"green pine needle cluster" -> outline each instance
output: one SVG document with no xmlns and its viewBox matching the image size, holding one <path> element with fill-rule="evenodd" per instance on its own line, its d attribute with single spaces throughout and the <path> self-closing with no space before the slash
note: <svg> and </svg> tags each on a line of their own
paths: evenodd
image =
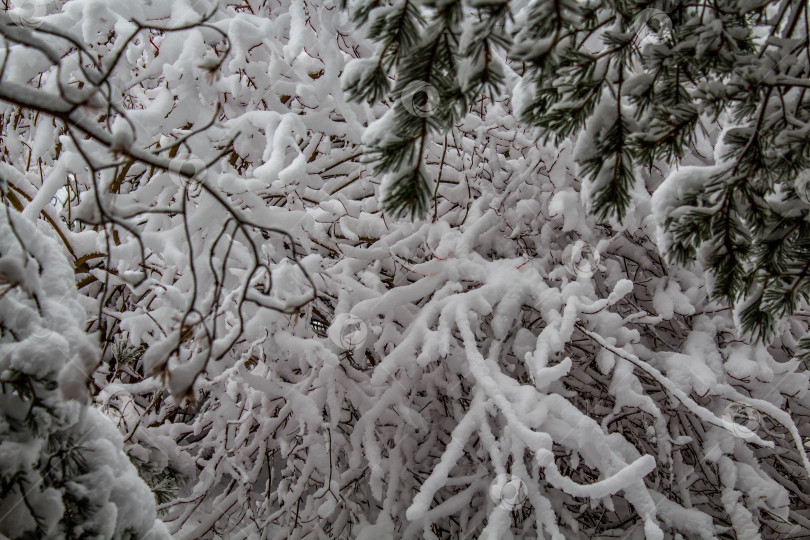
<svg viewBox="0 0 810 540">
<path fill-rule="evenodd" d="M 156 503 L 160 505 L 167 503 L 174 499 L 178 492 L 186 483 L 189 479 L 179 471 L 169 466 L 165 467 L 161 467 L 151 462 L 142 460 L 135 456 L 130 454 L 130 459 L 138 470 L 140 476 L 150 487 L 154 495 Z"/>
<path fill-rule="evenodd" d="M 504 29 L 509 14 L 507 2 L 483 2 L 470 9 L 460 1 L 416 3 L 406 0 L 385 5 L 372 4 L 354 9 L 353 18 L 360 23 L 368 22 L 368 36 L 379 43 L 376 62 L 344 87 L 351 99 L 373 102 L 391 98 L 394 110 L 393 133 L 382 142 L 367 149 L 374 164 L 374 174 L 382 176 L 391 174 L 390 189 L 382 201 L 383 211 L 394 217 L 424 218 L 428 211 L 436 180 L 425 166 L 428 146 L 433 137 L 450 129 L 462 118 L 473 99 L 484 93 L 496 94 L 504 83 L 502 68 L 495 58 L 495 48 L 507 48 L 510 41 Z M 463 33 L 461 23 L 472 14 L 476 20 L 467 34 Z M 462 79 L 459 75 L 461 65 L 467 62 L 469 74 Z"/>
<path fill-rule="evenodd" d="M 616 104 L 614 123 L 593 136 L 594 151 L 578 160 L 583 179 L 595 183 L 587 204 L 596 218 L 622 220 L 630 208 L 640 169 L 663 163 L 675 165 L 694 150 L 699 137 L 708 135 L 705 127 L 721 119 L 729 127 L 721 141 L 726 153 L 704 191 L 693 195 L 665 224 L 672 241 L 667 258 L 682 265 L 701 260 L 712 273 L 713 296 L 737 307 L 744 330 L 758 339 L 767 341 L 782 318 L 791 316 L 808 301 L 810 289 L 810 232 L 805 220 L 810 203 L 797 195 L 797 178 L 810 168 L 810 47 L 808 40 L 808 3 L 796 0 L 711 0 L 697 4 L 675 1 L 615 1 L 533 0 L 521 8 L 506 1 L 454 2 L 361 2 L 352 10 L 356 21 L 367 22 L 371 38 L 378 42 L 377 63 L 348 91 L 354 99 L 391 100 L 394 110 L 393 135 L 369 150 L 378 175 L 389 175 L 382 209 L 393 216 L 425 217 L 435 180 L 426 167 L 425 147 L 434 135 L 449 132 L 478 96 L 505 92 L 500 52 L 534 89 L 533 99 L 521 112 L 520 121 L 536 129 L 540 140 L 558 142 L 581 135 L 594 121 L 603 103 Z M 405 91 L 416 83 L 436 91 L 435 112 L 427 116 L 411 114 L 412 105 L 426 108 L 428 97 L 414 98 Z"/>
</svg>

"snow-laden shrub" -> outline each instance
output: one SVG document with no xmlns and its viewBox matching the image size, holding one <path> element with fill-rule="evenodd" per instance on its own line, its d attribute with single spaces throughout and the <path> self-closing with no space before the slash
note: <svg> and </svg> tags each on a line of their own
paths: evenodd
<svg viewBox="0 0 810 540">
<path fill-rule="evenodd" d="M 85 312 L 77 297 L 73 272 L 56 242 L 36 229 L 35 224 L 5 207 L 0 213 L 0 536 L 7 538 L 169 538 L 164 525 L 156 519 L 154 498 L 123 450 L 123 438 L 112 423 L 88 404 L 88 374 L 94 370 L 100 356 L 97 346 L 85 332 Z"/>
<path fill-rule="evenodd" d="M 378 181 L 360 162 L 362 142 L 386 136 L 385 105 L 347 104 L 339 87 L 360 72 L 348 61 L 374 52 L 329 5 L 282 1 L 242 4 L 107 2 L 73 0 L 43 18 L 78 36 L 100 58 L 117 58 L 112 87 L 119 110 L 91 109 L 79 120 L 113 132 L 113 152 L 44 115 L 7 106 L 3 172 L 18 203 L 31 218 L 41 213 L 73 260 L 92 326 L 108 345 L 126 338 L 131 355 L 109 352 L 95 376 L 96 403 L 125 433 L 126 449 L 156 483 L 177 474 L 192 479 L 159 506 L 163 520 L 176 537 L 356 538 L 663 537 L 741 537 L 798 535 L 809 532 L 807 462 L 801 438 L 807 435 L 807 372 L 792 357 L 805 319 L 793 318 L 770 347 L 752 347 L 739 337 L 730 311 L 710 301 L 701 269 L 683 270 L 661 262 L 649 194 L 641 192 L 621 229 L 600 226 L 586 216 L 569 148 L 540 148 L 517 126 L 510 101 L 478 101 L 444 140 L 425 144 L 426 167 L 439 181 L 426 222 L 395 222 L 380 213 Z M 170 155 L 196 168 L 194 157 L 223 157 L 191 183 L 125 153 Z M 56 68 L 12 55 L 10 74 L 55 93 Z M 39 31 L 37 35 L 75 63 L 79 55 L 69 42 Z M 307 299 L 314 283 L 318 298 L 293 314 L 281 313 Z M 505 79 L 512 89 L 519 76 L 504 62 Z M 132 27 L 133 18 L 176 31 Z M 63 187 L 61 209 L 46 204 Z M 80 70 L 65 60 L 64 70 L 81 79 Z M 127 138 L 124 115 L 133 123 L 135 138 Z M 212 11 L 206 27 L 192 24 Z"/>
<path fill-rule="evenodd" d="M 324 256 L 317 271 L 320 294 L 306 318 L 255 312 L 247 329 L 248 346 L 234 365 L 200 381 L 200 402 L 182 420 L 155 425 L 161 415 L 147 414 L 143 444 L 193 456 L 201 472 L 195 486 L 164 507 L 169 526 L 185 539 L 230 532 L 274 538 L 443 538 L 588 538 L 598 535 L 701 538 L 774 536 L 805 531 L 803 492 L 810 467 L 805 454 L 808 373 L 791 355 L 790 328 L 773 347 L 752 346 L 739 339 L 731 313 L 709 300 L 701 273 L 665 266 L 657 252 L 649 196 L 643 197 L 625 231 L 596 226 L 580 204 L 567 148 L 557 155 L 535 147 L 516 131 L 502 136 L 496 130 L 505 115 L 492 104 L 492 115 L 458 129 L 462 145 L 476 143 L 476 154 L 446 152 L 436 222 L 390 224 L 377 214 L 374 199 L 347 196 L 309 208 L 317 223 L 305 230 Z"/>
</svg>

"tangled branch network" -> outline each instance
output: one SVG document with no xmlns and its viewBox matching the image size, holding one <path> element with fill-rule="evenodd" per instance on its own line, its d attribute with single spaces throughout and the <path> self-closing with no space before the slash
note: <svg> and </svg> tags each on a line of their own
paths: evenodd
<svg viewBox="0 0 810 540">
<path fill-rule="evenodd" d="M 175 538 L 622 538 L 799 536 L 810 532 L 810 467 L 805 450 L 808 373 L 793 356 L 796 338 L 808 330 L 801 316 L 784 326 L 770 347 L 740 340 L 731 312 L 710 300 L 701 271 L 671 267 L 661 262 L 649 193 L 641 193 L 621 228 L 595 224 L 580 202 L 581 183 L 568 142 L 553 150 L 539 144 L 514 120 L 515 71 L 508 71 L 509 96 L 478 100 L 445 138 L 427 140 L 422 153 L 435 184 L 427 220 L 394 222 L 380 212 L 378 182 L 362 162 L 364 148 L 385 132 L 387 104 L 347 103 L 339 87 L 353 60 L 372 57 L 372 46 L 352 33 L 335 6 L 318 2 L 163 3 L 75 0 L 26 20 L 0 12 L 0 29 L 5 41 L 0 77 L 3 197 L 10 216 L 20 213 L 57 241 L 72 263 L 90 331 L 100 344 L 83 377 L 97 408 L 118 425 L 122 446 L 156 495 L 159 518 Z"/>
<path fill-rule="evenodd" d="M 214 105 L 210 119 L 197 122 L 193 97 L 202 72 L 210 75 L 228 57 L 230 46 L 226 33 L 207 22 L 210 14 L 182 24 L 155 26 L 109 12 L 109 19 L 100 18 L 108 27 L 85 28 L 81 37 L 58 30 L 76 23 L 67 11 L 37 21 L 33 28 L 1 13 L 0 22 L 7 46 L 1 69 L 0 97 L 17 106 L 6 113 L 21 140 L 35 140 L 38 146 L 3 163 L 9 202 L 31 218 L 42 212 L 75 260 L 76 272 L 87 276 L 78 285 L 98 300 L 97 326 L 102 344 L 121 331 L 152 336 L 146 361 L 148 375 L 163 375 L 176 396 L 189 392 L 194 381 L 211 360 L 218 361 L 231 351 L 243 330 L 246 303 L 290 314 L 312 299 L 315 285 L 298 260 L 296 245 L 285 226 L 294 225 L 296 217 L 286 213 L 282 220 L 244 210 L 249 201 L 221 188 L 230 175 L 216 165 L 232 155 L 239 130 L 226 123 L 227 114 L 218 103 L 198 103 L 206 109 Z M 186 40 L 191 30 L 209 55 L 197 66 L 186 66 L 188 73 L 175 73 L 178 84 L 171 84 L 163 74 L 152 74 L 144 61 L 154 44 L 151 34 L 161 34 L 166 39 Z M 273 271 L 288 264 L 296 267 L 304 284 L 297 290 L 273 290 Z M 47 205 L 54 196 L 61 196 L 60 206 L 68 212 L 63 220 Z M 244 272 L 237 277 L 227 276 L 234 257 L 241 261 Z M 144 95 L 144 101 L 129 93 L 135 85 Z M 102 35 L 113 35 L 107 41 L 88 47 Z M 169 317 L 157 319 L 150 312 L 163 311 Z M 93 241 L 81 233 L 90 230 L 96 233 Z M 37 89 L 23 83 L 36 79 Z M 42 114 L 53 121 L 36 122 Z M 172 230 L 170 236 L 153 233 Z M 272 235 L 282 240 L 267 242 Z"/>
</svg>

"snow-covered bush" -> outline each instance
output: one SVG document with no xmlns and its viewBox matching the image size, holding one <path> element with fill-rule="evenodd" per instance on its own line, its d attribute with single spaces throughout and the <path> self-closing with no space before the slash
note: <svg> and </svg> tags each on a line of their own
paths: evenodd
<svg viewBox="0 0 810 540">
<path fill-rule="evenodd" d="M 304 537 L 308 534 L 345 538 L 522 537 L 588 538 L 597 535 L 704 538 L 804 532 L 802 493 L 809 469 L 801 436 L 792 418 L 806 418 L 808 375 L 784 348 L 752 346 L 739 339 L 730 312 L 709 301 L 701 275 L 664 266 L 655 248 L 649 197 L 635 208 L 634 226 L 618 231 L 596 227 L 580 204 L 567 150 L 558 156 L 538 150 L 518 136 L 513 142 L 494 131 L 505 115 L 498 105 L 478 125 L 461 127 L 459 139 L 474 142 L 478 154 L 447 151 L 436 222 L 386 224 L 369 199 L 342 197 L 337 221 L 329 201 L 312 210 L 318 224 L 309 233 L 322 249 L 343 255 L 322 259 L 321 294 L 312 307 L 311 320 L 344 321 L 346 313 L 362 320 L 365 340 L 344 346 L 327 338 L 315 339 L 306 319 L 263 318 L 268 338 L 233 367 L 204 385 L 206 397 L 190 421 L 149 428 L 151 438 L 175 437 L 203 469 L 197 488 L 165 506 L 169 524 L 189 539 L 211 530 L 263 531 L 267 537 Z"/>
<path fill-rule="evenodd" d="M 0 214 L 0 418 L 0 533 L 5 538 L 170 538 L 164 526 L 157 518 L 152 494 L 123 450 L 123 438 L 112 423 L 87 403 L 89 377 L 101 356 L 98 347 L 84 331 L 85 313 L 76 293 L 73 272 L 55 241 L 36 230 L 35 224 L 6 207 Z"/>
<path fill-rule="evenodd" d="M 110 108 L 78 107 L 79 117 L 6 107 L 2 171 L 15 204 L 30 218 L 39 215 L 72 258 L 92 330 L 101 332 L 105 359 L 92 377 L 97 408 L 118 423 L 126 449 L 159 496 L 161 519 L 177 538 L 442 538 L 741 537 L 802 535 L 810 532 L 806 450 L 808 373 L 792 356 L 807 321 L 794 316 L 768 347 L 741 340 L 730 311 L 711 300 L 701 268 L 679 269 L 661 261 L 650 193 L 659 179 L 640 184 L 622 227 L 600 225 L 585 212 L 571 145 L 541 147 L 516 123 L 514 100 L 522 95 L 516 66 L 499 60 L 509 99 L 474 101 L 443 140 L 425 139 L 422 167 L 438 180 L 420 223 L 395 221 L 380 212 L 380 179 L 361 162 L 361 153 L 391 135 L 388 104 L 348 104 L 339 88 L 357 78 L 374 52 L 332 4 L 277 1 L 244 4 L 71 1 L 26 27 L 58 51 L 64 73 L 100 89 Z M 53 62 L 30 66 L 11 54 L 9 77 L 37 92 L 62 93 Z M 95 57 L 48 30 L 49 26 L 79 32 L 74 36 L 113 70 L 93 82 L 76 66 Z M 417 112 L 429 118 L 430 94 Z"/>
</svg>

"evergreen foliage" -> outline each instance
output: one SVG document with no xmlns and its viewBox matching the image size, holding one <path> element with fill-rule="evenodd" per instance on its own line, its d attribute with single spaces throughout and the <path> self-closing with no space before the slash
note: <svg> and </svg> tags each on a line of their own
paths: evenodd
<svg viewBox="0 0 810 540">
<path fill-rule="evenodd" d="M 0 538 L 148 538 L 152 540 L 170 537 L 162 523 L 155 520 L 156 512 L 147 485 L 142 482 L 124 453 L 122 438 L 113 425 L 95 409 L 87 405 L 87 383 L 100 353 L 83 329 L 84 313 L 76 298 L 73 272 L 55 242 L 36 229 L 33 223 L 6 207 L 0 211 Z"/>
<path fill-rule="evenodd" d="M 390 3 L 360 2 L 351 5 L 357 21 L 369 20 L 370 37 L 378 42 L 378 62 L 362 81 L 375 83 L 349 87 L 352 97 L 374 100 L 390 97 L 397 104 L 390 137 L 372 148 L 378 172 L 391 175 L 384 193 L 384 209 L 394 215 L 426 216 L 432 181 L 422 171 L 424 139 L 451 129 L 461 113 L 482 92 L 503 92 L 504 82 L 495 50 L 505 50 L 511 66 L 523 65 L 523 84 L 532 92 L 521 114 L 522 121 L 536 129 L 540 139 L 561 142 L 570 136 L 588 140 L 576 157 L 586 185 L 583 191 L 589 211 L 600 220 L 623 221 L 633 204 L 643 171 L 680 164 L 694 152 L 701 139 L 710 138 L 723 148 L 702 183 L 693 184 L 659 221 L 668 239 L 666 258 L 681 264 L 703 262 L 713 274 L 713 295 L 736 306 L 741 326 L 758 340 L 772 337 L 777 321 L 795 313 L 810 294 L 810 227 L 805 220 L 810 200 L 801 196 L 810 162 L 810 46 L 808 42 L 808 3 L 802 0 L 762 1 L 711 0 L 697 4 L 670 0 L 650 2 L 566 1 L 423 3 L 399 0 Z M 399 89 L 414 81 L 432 85 L 438 95 L 435 114 L 426 118 L 403 113 L 405 99 Z M 721 142 L 710 136 L 710 126 L 719 122 L 725 130 Z M 393 92 L 387 90 L 389 76 L 396 80 Z"/>
</svg>

